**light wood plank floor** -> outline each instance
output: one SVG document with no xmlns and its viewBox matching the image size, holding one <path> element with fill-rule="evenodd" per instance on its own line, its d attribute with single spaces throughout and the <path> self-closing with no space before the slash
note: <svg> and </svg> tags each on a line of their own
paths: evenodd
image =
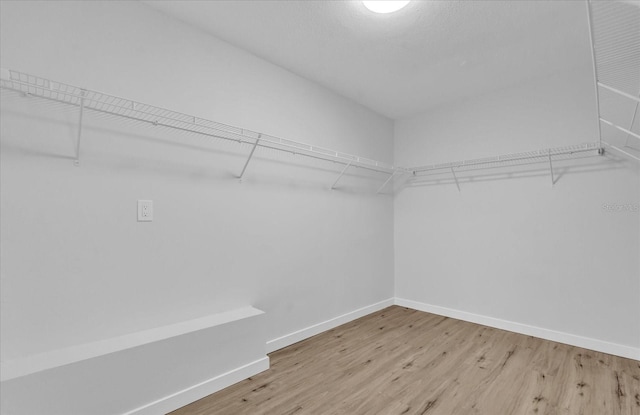
<svg viewBox="0 0 640 415">
<path fill-rule="evenodd" d="M 271 369 L 175 411 L 170 415 L 313 414 L 449 415 L 478 414 L 492 415 L 547 414 L 606 415 L 640 415 L 640 362 L 404 308 L 392 306 L 270 354 Z"/>
</svg>

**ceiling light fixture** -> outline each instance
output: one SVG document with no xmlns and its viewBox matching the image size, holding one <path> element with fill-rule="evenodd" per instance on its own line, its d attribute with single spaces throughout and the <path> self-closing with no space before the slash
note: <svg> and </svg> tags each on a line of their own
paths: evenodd
<svg viewBox="0 0 640 415">
<path fill-rule="evenodd" d="M 372 1 L 363 1 L 364 6 L 368 9 L 376 13 L 391 13 L 399 10 L 406 6 L 411 0 L 391 0 L 387 1 L 383 0 L 374 0 Z"/>
</svg>

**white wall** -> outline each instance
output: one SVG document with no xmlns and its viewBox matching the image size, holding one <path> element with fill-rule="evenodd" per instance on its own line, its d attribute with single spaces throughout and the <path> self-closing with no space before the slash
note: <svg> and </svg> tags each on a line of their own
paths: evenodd
<svg viewBox="0 0 640 415">
<path fill-rule="evenodd" d="M 2 361 L 184 320 L 249 304 L 266 311 L 267 339 L 273 339 L 393 296 L 393 204 L 390 196 L 375 195 L 375 190 L 386 177 L 359 172 L 344 179 L 339 190 L 327 190 L 343 166 L 317 162 L 309 168 L 306 160 L 259 151 L 241 184 L 236 178 L 251 148 L 116 122 L 88 114 L 83 137 L 81 167 L 73 167 L 77 110 L 41 105 L 21 97 L 7 97 L 3 99 L 1 175 Z M 320 87 L 136 2 L 1 2 L 1 66 L 15 69 L 250 129 L 391 162 L 393 122 Z M 151 223 L 136 223 L 136 199 L 153 199 L 156 219 Z"/>
<path fill-rule="evenodd" d="M 403 189 L 394 200 L 374 193 L 385 177 L 358 172 L 345 178 L 339 191 L 327 190 L 341 168 L 270 153 L 259 151 L 242 184 L 235 179 L 250 149 L 156 129 L 118 123 L 87 114 L 80 167 L 73 167 L 77 111 L 2 94 L 0 233 L 2 361 L 12 360 L 55 349 L 132 332 L 250 304 L 266 311 L 267 339 L 274 339 L 393 296 L 394 242 L 397 297 L 636 348 L 640 347 L 639 221 L 637 212 L 606 212 L 603 203 L 639 203 L 639 168 L 613 156 L 556 165 L 557 184 L 551 189 L 545 167 L 532 166 L 513 179 L 497 174 L 461 179 L 461 194 L 449 178 L 442 182 L 423 180 Z M 395 134 L 395 164 L 405 165 L 481 156 L 596 140 L 596 128 L 590 67 L 462 102 L 405 120 L 394 123 L 298 77 L 135 2 L 2 2 L 0 17 L 0 58 L 4 66 L 247 128 L 389 161 L 394 153 L 391 137 Z M 136 199 L 154 199 L 156 219 L 151 223 L 135 222 Z"/>
<path fill-rule="evenodd" d="M 640 175 L 637 165 L 609 153 L 605 156 L 568 162 L 554 161 L 556 184 L 552 188 L 548 164 L 530 165 L 516 169 L 478 171 L 472 176 L 459 173 L 461 193 L 457 189 L 450 173 L 417 180 L 403 189 L 395 198 L 395 249 L 396 297 L 414 301 L 413 305 L 540 335 L 640 356 L 640 224 L 637 206 L 640 201 Z M 395 124 L 395 163 L 402 165 L 428 164 L 597 141 L 597 130 L 592 72 L 587 55 L 583 66 L 572 71 L 450 105 Z M 631 204 L 636 211 L 609 212 L 603 209 L 603 204 Z"/>
</svg>

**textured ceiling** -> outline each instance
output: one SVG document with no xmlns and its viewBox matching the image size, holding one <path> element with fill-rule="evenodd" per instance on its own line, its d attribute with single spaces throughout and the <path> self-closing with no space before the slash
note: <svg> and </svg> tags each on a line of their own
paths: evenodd
<svg viewBox="0 0 640 415">
<path fill-rule="evenodd" d="M 393 119 L 404 118 L 448 102 L 506 87 L 533 78 L 591 65 L 586 4 L 582 1 L 453 1 L 413 1 L 405 8 L 395 13 L 380 16 L 369 11 L 358 1 L 246 1 L 143 1 L 147 4 L 299 75 L 315 82 Z"/>
</svg>

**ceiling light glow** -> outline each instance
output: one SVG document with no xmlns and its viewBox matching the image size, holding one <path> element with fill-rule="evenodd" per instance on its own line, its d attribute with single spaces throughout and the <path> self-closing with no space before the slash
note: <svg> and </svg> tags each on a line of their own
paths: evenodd
<svg viewBox="0 0 640 415">
<path fill-rule="evenodd" d="M 363 1 L 364 6 L 368 9 L 376 13 L 389 13 L 394 12 L 401 9 L 407 5 L 411 0 L 388 0 L 390 1 L 382 0 L 374 0 L 372 1 Z"/>
</svg>

